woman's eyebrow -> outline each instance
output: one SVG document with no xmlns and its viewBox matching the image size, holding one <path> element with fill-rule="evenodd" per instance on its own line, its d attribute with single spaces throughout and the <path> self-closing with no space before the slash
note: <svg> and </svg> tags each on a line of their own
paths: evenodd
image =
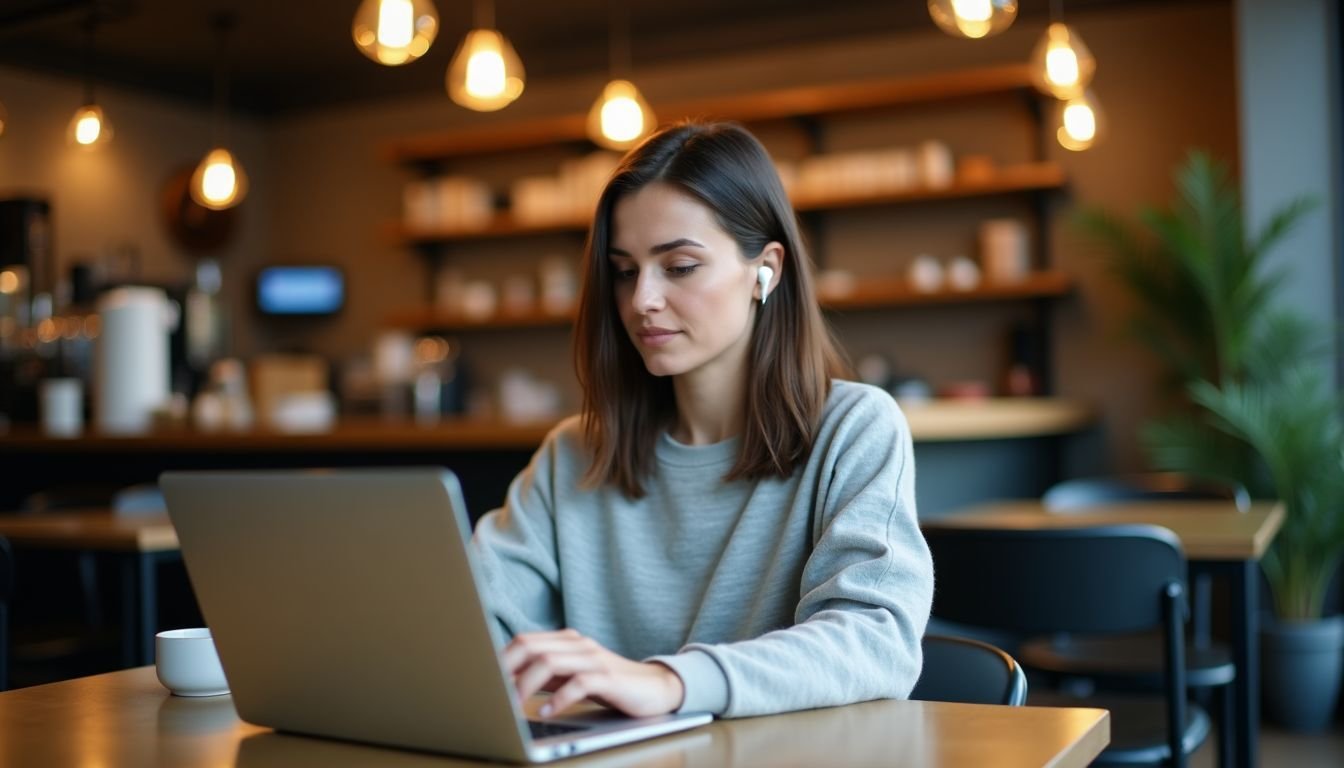
<svg viewBox="0 0 1344 768">
<path fill-rule="evenodd" d="M 701 248 L 706 248 L 703 244 L 692 239 L 686 238 L 678 238 L 678 239 L 665 243 L 653 246 L 650 250 L 650 254 L 657 255 L 686 246 Z M 615 247 L 609 247 L 609 255 L 629 258 L 633 258 L 629 252 Z"/>
</svg>

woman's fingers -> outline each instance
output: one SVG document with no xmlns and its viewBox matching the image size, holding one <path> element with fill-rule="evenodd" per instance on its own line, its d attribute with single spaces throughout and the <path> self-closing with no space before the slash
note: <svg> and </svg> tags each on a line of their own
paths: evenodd
<svg viewBox="0 0 1344 768">
<path fill-rule="evenodd" d="M 588 698 L 608 698 L 601 689 L 600 684 L 603 680 L 610 681 L 610 676 L 600 675 L 592 673 L 581 673 L 572 676 L 552 694 L 548 702 L 541 707 L 540 712 L 542 716 L 550 716 L 560 712 Z"/>
<path fill-rule="evenodd" d="M 621 711 L 630 716 L 646 716 L 662 714 L 676 710 L 681 701 L 680 679 L 673 686 L 665 676 L 675 677 L 675 673 L 660 665 L 634 662 L 618 657 L 619 663 L 599 670 L 576 673 L 569 677 L 552 695 L 542 711 L 544 717 L 561 712 L 585 699 L 591 700 Z"/>
<path fill-rule="evenodd" d="M 556 632 L 528 633 L 516 636 L 504 649 L 503 658 L 507 671 L 511 674 L 517 674 L 521 668 L 527 665 L 532 658 L 548 652 L 578 652 L 584 649 L 600 647 L 593 641 L 573 630 L 568 629 Z"/>
<path fill-rule="evenodd" d="M 661 714 L 675 710 L 680 705 L 683 693 L 681 682 L 674 672 L 663 665 L 642 663 L 628 660 L 573 630 L 517 635 L 504 651 L 503 658 L 520 697 L 525 699 L 543 689 L 552 690 L 552 696 L 542 710 L 542 716 L 549 716 L 588 699 L 635 716 Z"/>
<path fill-rule="evenodd" d="M 588 652 L 556 652 L 552 651 L 529 657 L 529 662 L 514 674 L 515 686 L 521 699 L 525 699 L 541 690 L 554 680 L 559 684 L 565 679 L 579 673 L 592 671 L 599 668 L 600 660 L 595 654 Z"/>
</svg>

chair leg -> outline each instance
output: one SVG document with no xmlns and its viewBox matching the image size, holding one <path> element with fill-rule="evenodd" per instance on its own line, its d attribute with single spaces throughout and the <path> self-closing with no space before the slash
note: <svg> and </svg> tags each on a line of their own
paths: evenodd
<svg viewBox="0 0 1344 768">
<path fill-rule="evenodd" d="M 1211 625 L 1212 579 L 1209 573 L 1197 573 L 1192 580 L 1192 601 L 1191 642 L 1194 647 L 1202 650 L 1210 648 L 1211 643 Z"/>
<path fill-rule="evenodd" d="M 1232 685 L 1226 685 L 1218 688 L 1218 695 L 1221 703 L 1218 727 L 1219 727 L 1217 765 L 1221 768 L 1230 768 L 1234 762 L 1235 743 L 1233 731 L 1236 726 L 1236 714 Z"/>
</svg>

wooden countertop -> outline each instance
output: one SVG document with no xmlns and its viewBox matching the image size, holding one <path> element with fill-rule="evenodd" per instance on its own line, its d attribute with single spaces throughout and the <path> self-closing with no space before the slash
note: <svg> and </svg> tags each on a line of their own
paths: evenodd
<svg viewBox="0 0 1344 768">
<path fill-rule="evenodd" d="M 777 765 L 979 767 L 1086 766 L 1106 746 L 1110 735 L 1109 713 L 1099 709 L 1012 707 L 908 701 L 879 701 L 768 717 L 722 720 L 690 731 L 563 761 L 563 766 L 744 766 Z M 159 684 L 151 666 L 0 693 L 0 765 L 172 766 L 178 768 L 197 766 L 463 766 L 484 764 L 469 760 L 276 733 L 238 720 L 230 695 L 191 700 L 170 696 Z"/>
<path fill-rule="evenodd" d="M 102 434 L 91 432 L 76 438 L 52 438 L 31 427 L 13 429 L 0 437 L 0 453 L 21 451 L 59 454 L 109 450 L 139 452 L 187 451 L 192 452 L 246 452 L 257 451 L 330 452 L 368 450 L 472 450 L 507 449 L 530 450 L 538 447 L 555 422 L 520 424 L 462 419 L 451 419 L 424 425 L 409 421 L 387 421 L 370 418 L 345 420 L 328 432 L 290 433 L 260 429 L 238 432 L 225 431 L 207 432 L 185 429 L 131 436 Z"/>
<path fill-rule="evenodd" d="M 263 430 L 236 432 L 163 431 L 139 436 L 114 436 L 91 432 L 77 438 L 54 438 L 45 436 L 35 427 L 18 427 L 0 435 L 0 454 L 17 453 L 73 454 L 104 451 L 131 452 L 187 452 L 236 453 L 262 450 L 276 452 L 330 452 L 400 450 L 530 450 L 537 448 L 555 422 L 520 424 L 452 418 L 430 426 L 407 421 L 397 422 L 367 418 L 341 421 L 332 431 L 316 433 L 286 433 Z M 933 401 L 904 408 L 916 442 L 1021 438 L 1063 434 L 1084 429 L 1095 420 L 1091 407 L 1073 401 L 1051 398 L 999 398 L 980 401 Z"/>
<path fill-rule="evenodd" d="M 16 546 L 47 549 L 86 550 L 109 552 L 162 552 L 178 550 L 180 542 L 168 517 L 161 513 L 139 514 L 116 514 L 106 509 L 64 510 L 31 514 L 0 514 L 0 534 Z"/>
<path fill-rule="evenodd" d="M 1279 502 L 1255 502 L 1247 512 L 1239 512 L 1231 501 L 1210 501 L 1196 500 L 1123 502 L 1101 505 L 1074 512 L 1050 512 L 1038 499 L 981 504 L 958 511 L 920 520 L 921 527 L 984 527 L 1010 529 L 1126 524 L 1149 524 L 1161 526 L 1175 532 L 1188 559 L 1204 561 L 1240 560 L 1260 560 L 1283 523 L 1284 509 Z"/>
</svg>

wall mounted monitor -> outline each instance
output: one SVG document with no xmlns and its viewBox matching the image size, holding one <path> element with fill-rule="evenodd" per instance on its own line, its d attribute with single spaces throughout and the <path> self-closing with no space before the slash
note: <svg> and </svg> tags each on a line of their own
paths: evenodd
<svg viewBox="0 0 1344 768">
<path fill-rule="evenodd" d="M 255 301 L 259 313 L 269 316 L 312 317 L 332 315 L 342 310 L 346 297 L 345 276 L 340 268 L 328 265 L 274 265 L 260 269 L 256 281 Z"/>
</svg>

